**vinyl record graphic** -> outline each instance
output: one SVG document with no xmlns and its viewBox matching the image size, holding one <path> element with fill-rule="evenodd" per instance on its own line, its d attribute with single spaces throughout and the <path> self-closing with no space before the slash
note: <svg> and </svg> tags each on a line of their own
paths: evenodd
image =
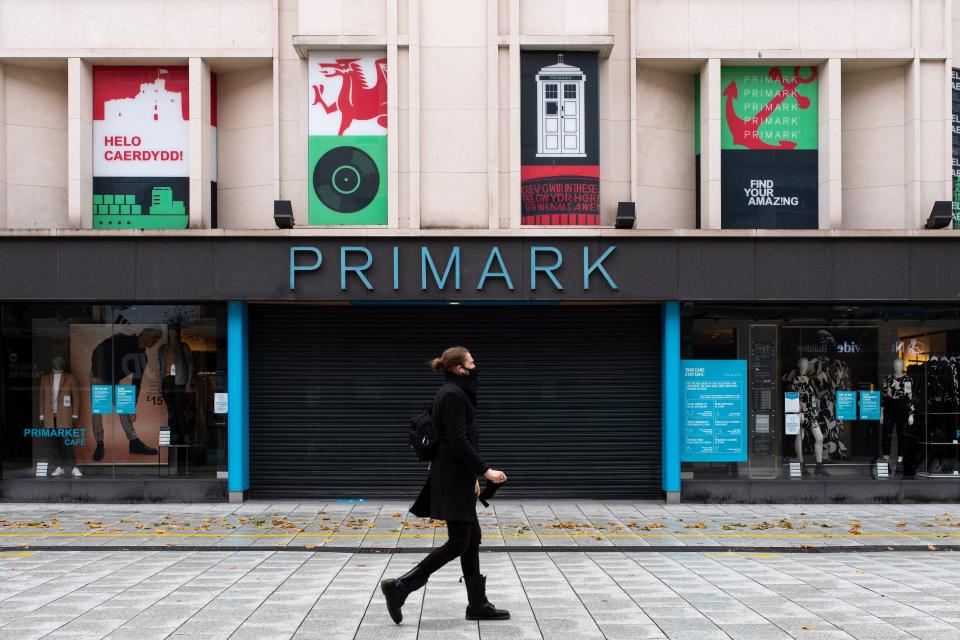
<svg viewBox="0 0 960 640">
<path fill-rule="evenodd" d="M 348 146 L 340 146 L 329 150 L 320 157 L 316 164 L 313 175 L 314 190 L 320 202 L 329 209 L 341 213 L 355 213 L 367 207 L 377 195 L 380 188 L 380 173 L 374 159 L 366 152 L 356 147 Z"/>
</svg>

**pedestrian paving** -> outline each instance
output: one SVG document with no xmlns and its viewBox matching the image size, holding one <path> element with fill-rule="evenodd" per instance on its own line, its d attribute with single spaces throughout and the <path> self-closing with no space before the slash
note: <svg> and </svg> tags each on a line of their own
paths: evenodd
<svg viewBox="0 0 960 640">
<path fill-rule="evenodd" d="M 498 501 L 478 510 L 486 549 L 538 551 L 562 548 L 616 550 L 679 548 L 823 549 L 833 547 L 886 548 L 948 547 L 960 545 L 960 507 L 953 504 L 843 505 L 666 505 L 660 502 Z M 414 517 L 407 512 L 408 502 L 250 502 L 239 504 L 158 504 L 154 505 L 24 504 L 11 503 L 0 505 L 0 548 L 168 547 L 246 549 L 293 549 L 372 552 L 385 550 L 411 552 L 441 544 L 445 537 L 444 522 Z"/>
<path fill-rule="evenodd" d="M 813 555 L 795 553 L 618 552 L 572 549 L 567 551 L 486 553 L 480 557 L 492 602 L 511 611 L 510 621 L 477 623 L 464 620 L 465 594 L 457 563 L 446 566 L 406 601 L 402 625 L 391 623 L 377 585 L 382 577 L 400 575 L 420 559 L 422 554 L 360 554 L 269 549 L 242 551 L 225 549 L 144 551 L 97 548 L 84 550 L 4 552 L 0 556 L 0 640 L 66 639 L 157 640 L 164 638 L 218 639 L 517 640 L 604 640 L 668 638 L 682 640 L 898 639 L 943 640 L 960 639 L 960 554 L 952 552 L 835 552 Z"/>
</svg>

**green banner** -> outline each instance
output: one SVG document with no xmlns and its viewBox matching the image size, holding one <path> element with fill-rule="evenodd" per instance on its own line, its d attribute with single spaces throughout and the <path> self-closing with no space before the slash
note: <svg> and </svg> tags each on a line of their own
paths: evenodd
<svg viewBox="0 0 960 640">
<path fill-rule="evenodd" d="M 387 223 L 387 136 L 310 136 L 308 143 L 311 188 L 309 190 L 309 224 L 314 225 L 382 225 Z"/>
<path fill-rule="evenodd" d="M 721 80 L 723 106 L 722 149 L 818 150 L 818 98 L 816 68 L 804 67 L 722 67 Z"/>
</svg>

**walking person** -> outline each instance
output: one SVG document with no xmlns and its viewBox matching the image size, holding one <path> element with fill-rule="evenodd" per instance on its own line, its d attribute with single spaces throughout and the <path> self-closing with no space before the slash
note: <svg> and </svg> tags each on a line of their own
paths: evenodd
<svg viewBox="0 0 960 640">
<path fill-rule="evenodd" d="M 485 598 L 486 576 L 480 575 L 479 552 L 481 532 L 476 510 L 476 502 L 480 492 L 478 477 L 483 476 L 494 484 L 507 481 L 506 473 L 489 467 L 478 452 L 478 435 L 475 423 L 477 412 L 477 366 L 470 352 L 464 347 L 455 346 L 445 350 L 442 355 L 431 360 L 431 369 L 444 374 L 445 381 L 436 394 L 431 411 L 431 417 L 439 438 L 439 448 L 431 463 L 427 480 L 410 512 L 419 517 L 427 517 L 447 521 L 448 539 L 442 546 L 435 549 L 411 570 L 399 578 L 382 580 L 381 586 L 391 618 L 398 624 L 402 621 L 401 607 L 409 594 L 425 585 L 430 575 L 459 556 L 468 598 L 466 620 L 507 620 L 510 616 L 508 611 L 497 608 Z"/>
</svg>

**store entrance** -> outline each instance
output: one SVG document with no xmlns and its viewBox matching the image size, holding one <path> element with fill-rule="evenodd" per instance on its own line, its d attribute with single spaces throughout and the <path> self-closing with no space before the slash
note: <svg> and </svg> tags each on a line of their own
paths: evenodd
<svg viewBox="0 0 960 640">
<path fill-rule="evenodd" d="M 264 498 L 371 499 L 414 496 L 424 480 L 427 465 L 418 462 L 406 443 L 409 419 L 427 405 L 442 380 L 428 368 L 428 360 L 446 347 L 459 344 L 470 348 L 481 371 L 478 420 L 481 452 L 488 461 L 511 476 L 503 497 L 566 498 L 660 498 L 661 430 L 660 306 L 654 305 L 514 305 L 360 305 L 346 306 L 252 305 L 250 311 L 251 496 Z"/>
</svg>

